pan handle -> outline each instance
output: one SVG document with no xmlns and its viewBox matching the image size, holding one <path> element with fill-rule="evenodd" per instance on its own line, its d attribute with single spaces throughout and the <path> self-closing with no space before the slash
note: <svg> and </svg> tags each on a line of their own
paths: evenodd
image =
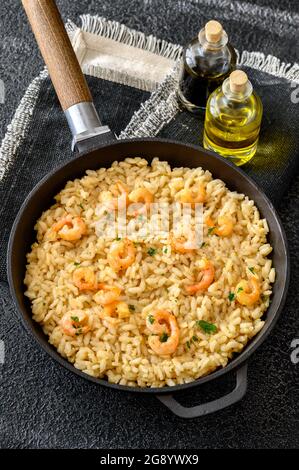
<svg viewBox="0 0 299 470">
<path fill-rule="evenodd" d="M 58 9 L 54 0 L 21 0 L 27 15 L 42 55 L 46 64 L 56 92 L 62 107 L 65 113 L 72 133 L 76 141 L 86 139 L 96 135 L 105 133 L 110 131 L 108 127 L 102 125 L 96 110 L 94 106 L 92 97 L 86 81 L 66 31 Z"/>
<path fill-rule="evenodd" d="M 236 375 L 236 385 L 233 391 L 226 395 L 216 400 L 198 405 L 194 407 L 184 407 L 171 395 L 157 395 L 157 398 L 176 415 L 182 418 L 196 418 L 210 414 L 225 408 L 237 402 L 243 398 L 247 389 L 247 363 L 237 370 Z"/>
</svg>

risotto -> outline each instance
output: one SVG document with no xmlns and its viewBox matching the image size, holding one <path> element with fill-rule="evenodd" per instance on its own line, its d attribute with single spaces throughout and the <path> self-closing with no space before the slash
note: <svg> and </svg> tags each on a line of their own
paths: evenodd
<svg viewBox="0 0 299 470">
<path fill-rule="evenodd" d="M 223 367 L 264 327 L 263 316 L 269 305 L 271 286 L 275 279 L 275 270 L 268 256 L 273 249 L 267 241 L 268 226 L 266 220 L 262 219 L 253 201 L 244 195 L 229 190 L 223 182 L 202 169 L 177 168 L 171 169 L 168 163 L 154 159 L 151 165 L 141 158 L 128 158 L 121 162 L 114 162 L 111 168 L 88 171 L 84 177 L 68 182 L 65 187 L 56 197 L 56 203 L 42 215 L 36 224 L 37 239 L 27 257 L 27 267 L 25 279 L 26 295 L 31 300 L 33 319 L 39 323 L 57 351 L 77 368 L 90 375 L 123 385 L 145 387 L 161 387 L 187 383 Z M 185 233 L 177 235 L 171 223 L 169 235 L 148 233 L 136 240 L 119 234 L 107 236 L 101 231 L 117 211 L 126 210 L 126 223 L 131 221 L 142 226 L 146 222 L 150 203 L 189 204 L 192 214 L 198 202 L 203 210 L 203 240 L 196 246 L 192 237 Z"/>
</svg>

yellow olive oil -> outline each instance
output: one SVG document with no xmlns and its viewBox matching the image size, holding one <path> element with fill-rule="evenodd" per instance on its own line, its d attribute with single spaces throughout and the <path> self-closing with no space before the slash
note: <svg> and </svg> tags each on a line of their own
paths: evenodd
<svg viewBox="0 0 299 470">
<path fill-rule="evenodd" d="M 239 166 L 248 162 L 255 154 L 257 147 L 263 110 L 261 101 L 257 94 L 254 92 L 246 74 L 241 71 L 234 71 L 221 87 L 220 87 L 211 94 L 208 101 L 206 110 L 204 132 L 204 147 L 214 151 L 233 162 Z"/>
</svg>

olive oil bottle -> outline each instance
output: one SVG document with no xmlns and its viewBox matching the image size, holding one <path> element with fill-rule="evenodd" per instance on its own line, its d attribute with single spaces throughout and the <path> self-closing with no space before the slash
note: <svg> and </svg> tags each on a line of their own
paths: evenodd
<svg viewBox="0 0 299 470">
<path fill-rule="evenodd" d="M 219 22 L 212 20 L 207 23 L 203 29 L 199 32 L 198 37 L 194 38 L 184 49 L 179 80 L 178 95 L 179 100 L 186 109 L 194 113 L 200 113 L 202 109 L 205 109 L 207 100 L 210 93 L 214 91 L 229 75 L 236 68 L 236 53 L 234 49 L 228 42 L 228 38 L 226 33 Z"/>
<path fill-rule="evenodd" d="M 233 162 L 239 166 L 245 164 L 253 157 L 256 152 L 260 129 L 263 111 L 261 100 L 255 92 L 245 72 L 240 70 L 236 70 L 223 82 L 222 86 L 215 90 L 210 96 L 207 105 L 205 117 L 204 134 L 204 147 L 214 151 Z"/>
</svg>

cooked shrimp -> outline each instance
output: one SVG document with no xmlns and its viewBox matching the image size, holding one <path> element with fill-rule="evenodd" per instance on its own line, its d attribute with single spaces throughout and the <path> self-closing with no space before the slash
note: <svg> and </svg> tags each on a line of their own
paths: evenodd
<svg viewBox="0 0 299 470">
<path fill-rule="evenodd" d="M 76 269 L 73 274 L 73 281 L 75 285 L 78 289 L 82 291 L 89 290 L 97 290 L 96 276 L 92 268 L 88 267 L 82 267 L 77 269 Z"/>
<path fill-rule="evenodd" d="M 128 188 L 120 181 L 118 181 L 112 186 L 110 191 L 103 191 L 100 195 L 100 200 L 103 205 L 103 211 L 113 211 L 116 209 L 125 207 L 129 204 L 128 195 Z"/>
<path fill-rule="evenodd" d="M 197 203 L 204 203 L 206 199 L 206 193 L 205 188 L 202 184 L 198 184 L 195 188 L 184 189 L 180 192 L 179 197 L 179 201 L 182 203 L 189 203 L 193 206 Z"/>
<path fill-rule="evenodd" d="M 62 318 L 60 323 L 64 333 L 70 336 L 78 336 L 82 334 L 86 334 L 90 329 L 88 322 L 88 317 L 87 313 L 82 310 L 72 310 L 65 314 Z"/>
<path fill-rule="evenodd" d="M 154 334 L 150 336 L 148 341 L 149 345 L 154 352 L 159 355 L 166 355 L 173 354 L 177 348 L 179 343 L 179 329 L 176 318 L 173 314 L 166 310 L 158 310 L 147 317 L 146 324 L 147 328 Z"/>
<path fill-rule="evenodd" d="M 120 181 L 118 181 L 111 187 L 111 191 L 115 198 L 115 207 L 126 207 L 129 203 L 128 193 L 129 191 L 126 185 Z"/>
<path fill-rule="evenodd" d="M 199 263 L 199 266 L 200 270 L 198 282 L 196 284 L 187 286 L 185 288 L 188 294 L 192 295 L 193 294 L 207 290 L 214 280 L 215 274 L 215 270 L 212 262 L 208 260 L 204 259 Z"/>
<path fill-rule="evenodd" d="M 128 318 L 130 315 L 130 311 L 129 307 L 127 303 L 122 301 L 117 301 L 108 304 L 104 306 L 100 316 L 103 318 L 109 317 L 113 317 L 117 316 L 119 319 Z"/>
<path fill-rule="evenodd" d="M 170 333 L 170 328 L 169 321 L 170 317 L 172 318 L 173 316 L 169 311 L 165 310 L 158 310 L 153 314 L 149 314 L 146 319 L 146 324 L 147 328 L 151 331 L 151 333 L 158 335 L 165 333 Z"/>
<path fill-rule="evenodd" d="M 125 269 L 132 265 L 135 260 L 135 256 L 136 252 L 134 245 L 128 238 L 123 240 L 113 242 L 111 246 L 108 254 L 107 259 L 111 267 L 117 272 Z"/>
<path fill-rule="evenodd" d="M 118 180 L 111 188 L 111 190 L 114 195 L 114 196 L 118 196 L 122 194 L 128 194 L 128 189 L 127 187 L 122 181 Z"/>
<path fill-rule="evenodd" d="M 249 281 L 245 280 L 241 280 L 236 287 L 236 298 L 238 302 L 242 305 L 247 306 L 251 306 L 259 300 L 260 296 L 260 284 L 257 278 L 253 276 Z"/>
<path fill-rule="evenodd" d="M 216 226 L 212 219 L 209 216 L 205 221 L 208 226 L 212 229 L 213 229 L 212 233 L 217 235 L 221 237 L 227 237 L 231 235 L 233 231 L 233 222 L 229 217 L 225 216 L 220 216 L 221 217 L 218 217 L 217 225 L 219 226 Z"/>
<path fill-rule="evenodd" d="M 151 192 L 144 188 L 139 188 L 137 189 L 132 191 L 129 195 L 129 201 L 132 203 L 140 203 L 144 205 L 139 209 L 135 211 L 134 211 L 133 215 L 137 215 L 143 213 L 145 213 L 150 208 L 150 204 L 153 202 L 154 198 L 153 194 Z"/>
<path fill-rule="evenodd" d="M 52 230 L 57 233 L 60 238 L 67 241 L 76 241 L 80 239 L 87 231 L 85 222 L 79 217 L 72 217 L 71 215 L 67 215 L 67 216 L 63 218 L 59 221 L 53 225 Z"/>
<path fill-rule="evenodd" d="M 119 297 L 121 293 L 122 289 L 116 286 L 112 286 L 104 283 L 99 283 L 97 287 L 99 290 L 93 297 L 93 298 L 97 304 L 103 305 L 107 305 L 112 303 L 116 301 Z"/>
<path fill-rule="evenodd" d="M 187 238 L 185 237 L 174 238 L 174 235 L 170 236 L 170 243 L 174 251 L 178 252 L 183 254 L 191 252 L 196 249 L 198 248 L 198 247 L 195 240 L 195 236 L 193 232 L 191 232 L 189 236 Z"/>
</svg>

